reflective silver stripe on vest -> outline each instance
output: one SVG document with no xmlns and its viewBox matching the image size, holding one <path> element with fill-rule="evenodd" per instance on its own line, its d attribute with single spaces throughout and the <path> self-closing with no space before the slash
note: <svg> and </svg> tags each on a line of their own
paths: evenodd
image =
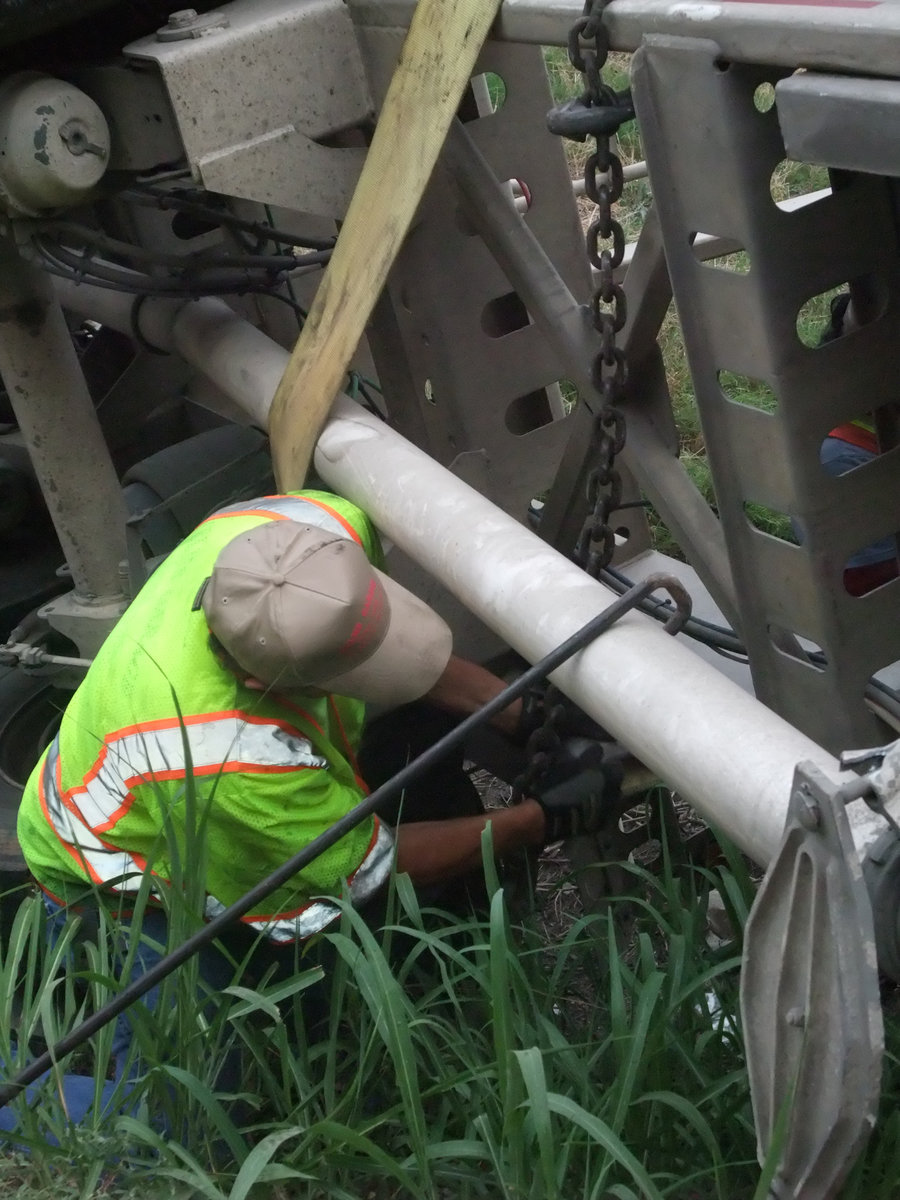
<svg viewBox="0 0 900 1200">
<path fill-rule="evenodd" d="M 255 498 L 249 501 L 228 505 L 216 511 L 206 520 L 211 520 L 232 514 L 249 514 L 255 511 L 262 513 L 275 513 L 282 517 L 329 531 L 345 538 L 350 538 L 347 528 L 332 514 L 315 502 L 298 497 L 285 496 Z"/>
<path fill-rule="evenodd" d="M 85 790 L 74 789 L 71 798 L 89 828 L 101 833 L 113 827 L 134 786 L 158 778 L 169 779 L 185 776 L 188 765 L 185 757 L 184 734 L 189 745 L 191 770 L 201 773 L 244 766 L 251 771 L 269 767 L 290 769 L 327 767 L 327 760 L 313 753 L 311 743 L 305 738 L 274 723 L 248 720 L 244 715 L 224 714 L 200 721 L 186 720 L 183 727 L 176 722 L 172 726 L 132 731 L 107 741 L 94 767 L 86 776 Z"/>
<path fill-rule="evenodd" d="M 42 781 L 45 802 L 56 832 L 62 841 L 75 849 L 94 881 L 106 882 L 125 876 L 130 877 L 117 882 L 117 890 L 135 891 L 139 889 L 143 871 L 129 854 L 118 849 L 105 846 L 63 803 L 56 782 L 56 772 L 59 753 L 58 738 L 50 746 L 42 773 Z"/>
<path fill-rule="evenodd" d="M 64 804 L 55 780 L 60 749 L 57 736 L 51 747 L 42 773 L 47 812 L 60 839 L 76 849 L 96 882 L 109 882 L 123 875 L 138 874 L 138 880 L 118 883 L 117 889 L 136 890 L 143 872 L 129 853 L 106 846 L 96 835 L 114 827 L 135 785 L 157 778 L 181 778 L 187 773 L 181 725 L 128 734 L 106 745 L 84 791 L 76 790 L 69 796 L 74 812 Z M 257 770 L 269 767 L 293 769 L 308 768 L 325 769 L 328 760 L 313 753 L 310 741 L 273 723 L 258 724 L 232 715 L 201 722 L 185 723 L 193 771 L 211 769 L 212 774 L 229 766 Z"/>
<path fill-rule="evenodd" d="M 340 916 L 340 907 L 326 898 L 318 898 L 292 917 L 243 919 L 243 923 L 263 933 L 273 942 L 283 944 L 307 938 L 322 930 Z M 348 895 L 353 904 L 359 905 L 370 899 L 387 880 L 393 859 L 394 839 L 389 830 L 379 822 L 375 841 L 349 882 Z M 224 911 L 225 906 L 213 897 L 208 897 L 205 916 L 210 919 Z"/>
</svg>

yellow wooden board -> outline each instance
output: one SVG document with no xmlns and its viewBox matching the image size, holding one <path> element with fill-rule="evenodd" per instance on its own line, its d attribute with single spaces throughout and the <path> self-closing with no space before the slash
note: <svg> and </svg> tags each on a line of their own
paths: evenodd
<svg viewBox="0 0 900 1200">
<path fill-rule="evenodd" d="M 393 263 L 410 226 L 501 0 L 419 0 L 355 191 L 332 256 L 274 398 L 270 415 L 270 435 L 277 482 L 281 491 L 302 487 L 316 442 Z"/>
</svg>

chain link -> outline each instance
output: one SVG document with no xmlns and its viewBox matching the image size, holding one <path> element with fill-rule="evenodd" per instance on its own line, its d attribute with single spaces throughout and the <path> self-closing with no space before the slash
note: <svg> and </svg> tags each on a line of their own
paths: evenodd
<svg viewBox="0 0 900 1200">
<path fill-rule="evenodd" d="M 575 22 L 567 38 L 570 64 L 583 75 L 582 95 L 549 113 L 548 124 L 553 131 L 580 141 L 593 136 L 595 145 L 584 166 L 585 195 L 597 206 L 585 235 L 586 253 L 598 279 L 589 307 L 592 323 L 599 336 L 599 345 L 591 366 L 591 377 L 601 401 L 593 423 L 591 456 L 593 465 L 586 482 L 587 513 L 574 552 L 574 559 L 594 578 L 612 561 L 616 536 L 610 518 L 623 504 L 623 484 L 615 462 L 625 443 L 626 427 L 620 404 L 628 376 L 626 356 L 615 340 L 627 321 L 626 296 L 614 275 L 625 257 L 625 232 L 611 210 L 623 194 L 624 176 L 621 162 L 612 145 L 616 129 L 634 115 L 629 98 L 603 83 L 602 72 L 609 55 L 609 36 L 602 19 L 609 0 L 586 0 L 582 16 Z M 566 707 L 556 699 L 561 695 L 551 686 L 545 697 L 545 721 L 529 738 L 526 749 L 528 765 L 512 784 L 514 801 L 531 792 L 544 777 L 561 745 L 560 730 L 566 718 Z"/>
<path fill-rule="evenodd" d="M 566 709 L 561 694 L 552 685 L 547 688 L 544 698 L 544 721 L 530 736 L 526 744 L 527 767 L 512 783 L 512 801 L 517 802 L 527 795 L 533 795 L 536 786 L 545 776 L 562 744 L 561 729 L 566 719 Z"/>
<path fill-rule="evenodd" d="M 625 292 L 614 276 L 625 257 L 625 235 L 622 225 L 613 214 L 613 205 L 621 198 L 624 182 L 622 163 L 613 147 L 614 133 L 594 132 L 595 148 L 586 161 L 584 174 L 585 194 L 597 206 L 586 233 L 586 252 L 598 279 L 590 305 L 590 315 L 600 343 L 591 368 L 592 380 L 602 400 L 592 430 L 592 456 L 594 464 L 588 477 L 586 491 L 588 512 L 575 548 L 575 559 L 594 578 L 610 563 L 615 547 L 615 534 L 610 519 L 622 502 L 622 483 L 615 462 L 625 443 L 625 418 L 619 406 L 628 377 L 628 363 L 615 338 L 628 320 Z M 601 73 L 609 55 L 609 37 L 602 19 L 608 0 L 586 0 L 584 12 L 571 29 L 567 45 L 571 64 L 583 75 L 584 91 L 579 102 L 588 108 L 614 109 L 620 104 L 617 94 L 602 81 Z"/>
</svg>

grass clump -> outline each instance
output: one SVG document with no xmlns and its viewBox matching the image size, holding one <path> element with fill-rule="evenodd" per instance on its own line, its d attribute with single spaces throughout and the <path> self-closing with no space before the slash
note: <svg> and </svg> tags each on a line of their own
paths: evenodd
<svg viewBox="0 0 900 1200">
<path fill-rule="evenodd" d="M 658 879 L 635 867 L 630 905 L 638 914 L 631 952 L 620 958 L 613 930 L 616 909 L 576 920 L 559 946 L 550 948 L 532 917 L 513 922 L 495 877 L 488 912 L 465 920 L 421 907 L 406 877 L 396 879 L 385 926 L 376 933 L 348 906 L 340 928 L 328 935 L 330 999 L 324 1022 L 313 1031 L 303 995 L 318 977 L 312 948 L 287 984 L 263 979 L 249 987 L 236 963 L 235 978 L 211 1006 L 198 1005 L 196 970 L 186 963 L 173 979 L 171 1000 L 140 1017 L 141 1070 L 124 1116 L 112 1103 L 78 1127 L 66 1124 L 58 1075 L 74 1066 L 64 1061 L 29 1099 L 17 1101 L 28 1157 L 10 1157 L 0 1167 L 0 1194 L 115 1195 L 132 1195 L 151 1175 L 158 1188 L 240 1200 L 261 1186 L 273 1197 L 573 1197 L 732 1197 L 751 1194 L 756 1171 L 736 1000 L 738 947 L 712 953 L 705 942 L 705 899 L 718 871 Z M 18 908 L 0 982 L 14 1034 L 2 1048 L 13 1068 L 32 1055 L 36 1037 L 50 1042 L 123 984 L 107 950 L 120 932 L 104 918 L 77 970 L 71 969 L 71 944 L 82 932 L 73 918 L 53 950 L 45 943 L 41 902 L 32 896 Z M 110 1072 L 108 1031 L 93 1042 L 90 1057 L 98 1097 Z M 239 1057 L 239 1090 L 222 1088 L 222 1063 Z M 745 883 L 731 882 L 724 893 L 742 897 Z"/>
</svg>

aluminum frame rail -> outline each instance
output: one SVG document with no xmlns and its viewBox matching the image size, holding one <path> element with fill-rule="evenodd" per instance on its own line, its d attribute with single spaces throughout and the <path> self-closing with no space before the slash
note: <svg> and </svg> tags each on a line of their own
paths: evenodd
<svg viewBox="0 0 900 1200">
<path fill-rule="evenodd" d="M 869 75 L 898 75 L 897 41 L 900 37 L 900 5 L 894 0 L 807 0 L 800 3 L 752 0 L 682 0 L 612 0 L 605 17 L 614 51 L 634 51 L 647 33 L 710 38 L 716 41 L 728 61 L 853 72 Z M 546 45 L 565 45 L 569 29 L 583 13 L 582 0 L 505 0 L 491 36 L 500 40 Z M 413 0 L 351 0 L 350 13 L 357 26 L 406 27 L 415 5 Z"/>
</svg>

